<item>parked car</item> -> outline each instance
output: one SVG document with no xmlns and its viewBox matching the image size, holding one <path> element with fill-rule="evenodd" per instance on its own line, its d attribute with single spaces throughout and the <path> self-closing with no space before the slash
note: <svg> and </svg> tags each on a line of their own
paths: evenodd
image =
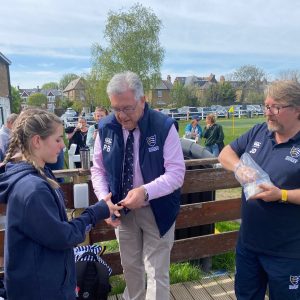
<svg viewBox="0 0 300 300">
<path fill-rule="evenodd" d="M 201 120 L 202 119 L 205 119 L 208 114 L 215 114 L 216 116 L 216 110 L 211 108 L 212 107 L 199 107 L 197 108 L 200 115 Z"/>
<path fill-rule="evenodd" d="M 64 126 L 65 128 L 70 127 L 76 127 L 78 122 L 78 118 L 77 116 L 73 117 L 75 116 L 71 117 L 66 117 L 64 120 Z"/>
<path fill-rule="evenodd" d="M 179 112 L 180 111 L 176 108 L 171 108 L 173 109 L 162 109 L 160 112 L 169 116 L 175 119 L 176 120 L 182 120 L 186 119 L 186 115 Z"/>
<path fill-rule="evenodd" d="M 197 108 L 197 107 L 184 106 L 178 109 L 179 113 L 180 113 L 185 116 L 185 119 L 192 119 L 193 116 L 197 116 L 201 117 L 199 116 L 199 112 Z"/>
</svg>

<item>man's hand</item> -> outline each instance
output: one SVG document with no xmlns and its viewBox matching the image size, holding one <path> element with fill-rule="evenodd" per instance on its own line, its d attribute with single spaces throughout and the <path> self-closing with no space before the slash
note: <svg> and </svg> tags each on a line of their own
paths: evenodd
<svg viewBox="0 0 300 300">
<path fill-rule="evenodd" d="M 125 198 L 121 201 L 120 202 L 121 205 L 129 209 L 136 209 L 145 206 L 145 190 L 143 186 L 140 186 L 140 187 L 130 190 Z"/>
<path fill-rule="evenodd" d="M 251 197 L 250 199 L 261 199 L 266 202 L 268 202 L 277 201 L 281 199 L 281 191 L 278 187 L 271 185 L 265 184 L 262 184 L 258 185 L 258 187 L 263 190 L 263 191 Z"/>
</svg>

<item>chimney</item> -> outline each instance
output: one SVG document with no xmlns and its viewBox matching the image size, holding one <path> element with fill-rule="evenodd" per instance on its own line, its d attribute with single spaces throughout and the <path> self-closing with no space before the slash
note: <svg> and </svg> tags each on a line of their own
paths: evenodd
<svg viewBox="0 0 300 300">
<path fill-rule="evenodd" d="M 37 91 L 40 91 L 39 86 L 37 86 Z"/>
<path fill-rule="evenodd" d="M 222 74 L 220 77 L 220 82 L 223 83 L 225 82 L 225 78 Z"/>
<path fill-rule="evenodd" d="M 171 82 L 171 76 L 169 74 L 167 77 L 167 81 Z"/>
</svg>

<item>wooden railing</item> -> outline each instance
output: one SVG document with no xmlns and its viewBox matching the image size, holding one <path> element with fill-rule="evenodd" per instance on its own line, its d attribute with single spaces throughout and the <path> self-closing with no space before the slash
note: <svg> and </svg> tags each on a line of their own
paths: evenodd
<svg viewBox="0 0 300 300">
<path fill-rule="evenodd" d="M 210 192 L 212 193 L 217 190 L 227 189 L 241 186 L 236 180 L 232 172 L 227 171 L 218 165 L 216 159 L 199 159 L 185 161 L 187 169 L 185 176 L 184 184 L 182 188 L 182 203 L 188 203 L 187 197 L 192 194 L 196 194 Z M 206 199 L 201 199 L 201 203 L 182 204 L 176 223 L 176 229 L 195 228 L 202 225 L 211 224 L 222 221 L 236 220 L 240 218 L 240 198 L 215 201 L 211 201 L 211 195 Z M 175 241 L 171 254 L 171 262 L 180 262 L 203 258 L 227 252 L 233 250 L 235 247 L 237 236 L 237 231 L 215 234 L 213 233 L 205 235 L 184 238 Z M 73 182 L 62 184 L 62 186 L 66 196 L 68 208 L 73 208 L 73 183 L 76 182 L 82 182 L 82 178 L 86 178 L 90 174 L 88 170 L 78 169 L 74 170 L 55 171 L 57 177 L 73 177 Z M 104 222 L 100 222 L 89 234 L 89 239 L 90 243 L 112 240 L 115 239 L 114 230 Z M 112 267 L 114 274 L 118 274 L 122 273 L 119 252 L 104 254 L 104 258 Z M 90 204 L 94 204 L 97 200 L 90 181 L 88 180 Z M 199 202 L 195 196 L 192 202 Z"/>
<path fill-rule="evenodd" d="M 217 190 L 232 188 L 240 186 L 234 177 L 233 173 L 225 170 L 217 164 L 217 159 L 205 159 L 189 160 L 185 161 L 187 170 L 185 175 L 184 184 L 182 188 L 182 204 L 179 215 L 176 221 L 176 230 L 182 230 L 188 228 L 193 228 L 222 221 L 236 220 L 240 218 L 240 198 L 214 201 L 212 201 L 211 193 L 213 193 Z M 171 254 L 171 262 L 180 262 L 198 259 L 212 256 L 233 250 L 235 247 L 238 231 L 231 231 L 229 232 L 215 234 L 213 233 L 199 236 L 187 237 L 175 241 Z M 54 172 L 57 177 L 71 178 L 71 182 L 65 183 L 61 185 L 66 197 L 66 206 L 70 209 L 74 208 L 73 197 L 73 183 L 89 182 L 89 198 L 90 204 L 96 203 L 97 199 L 93 191 L 92 185 L 89 179 L 90 171 L 79 169 L 69 169 Z M 89 234 L 88 242 L 92 243 L 106 241 L 115 239 L 114 230 L 103 221 L 98 224 Z M 119 252 L 118 252 L 104 254 L 104 258 L 112 268 L 114 274 L 122 274 Z M 4 229 L 0 233 L 0 265 L 3 257 Z M 205 195 L 210 191 L 208 199 L 197 200 L 199 194 Z M 191 195 L 195 196 L 192 201 L 187 200 Z"/>
</svg>

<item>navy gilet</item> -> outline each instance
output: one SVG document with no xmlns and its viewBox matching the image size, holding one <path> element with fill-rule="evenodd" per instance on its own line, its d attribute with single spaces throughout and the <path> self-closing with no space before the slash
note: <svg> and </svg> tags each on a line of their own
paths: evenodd
<svg viewBox="0 0 300 300">
<path fill-rule="evenodd" d="M 143 116 L 138 122 L 138 126 L 141 134 L 140 138 L 139 159 L 140 167 L 143 178 L 145 184 L 152 181 L 165 173 L 164 165 L 163 150 L 164 144 L 170 129 L 173 123 L 173 119 L 149 108 L 146 102 Z M 103 162 L 107 175 L 107 180 L 110 192 L 112 192 L 112 202 L 116 203 L 122 200 L 122 179 L 123 169 L 124 147 L 124 141 L 122 127 L 113 114 L 100 121 L 99 126 L 99 135 L 100 133 Z M 180 189 L 176 189 L 173 193 L 156 199 L 152 199 L 150 203 L 161 237 L 168 231 L 174 222 L 178 214 L 180 207 Z"/>
</svg>

